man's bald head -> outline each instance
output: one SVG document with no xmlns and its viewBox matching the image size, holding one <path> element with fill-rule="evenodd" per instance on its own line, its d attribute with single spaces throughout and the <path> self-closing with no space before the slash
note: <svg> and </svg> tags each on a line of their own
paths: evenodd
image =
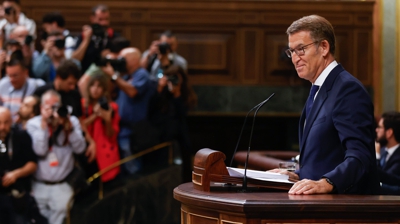
<svg viewBox="0 0 400 224">
<path fill-rule="evenodd" d="M 1 106 L 0 107 L 0 140 L 4 141 L 6 137 L 10 131 L 12 123 L 12 118 L 11 113 L 8 108 Z"/>
<path fill-rule="evenodd" d="M 22 45 L 24 44 L 25 40 L 25 38 L 29 35 L 29 31 L 25 26 L 21 25 L 18 26 L 17 26 L 11 31 L 10 35 L 10 39 L 16 40 Z"/>
<path fill-rule="evenodd" d="M 127 70 L 129 74 L 133 73 L 135 71 L 140 67 L 140 63 L 141 53 L 139 49 L 131 47 L 132 48 L 126 48 L 121 51 L 120 54 L 121 57 L 124 57 L 127 63 Z"/>
</svg>

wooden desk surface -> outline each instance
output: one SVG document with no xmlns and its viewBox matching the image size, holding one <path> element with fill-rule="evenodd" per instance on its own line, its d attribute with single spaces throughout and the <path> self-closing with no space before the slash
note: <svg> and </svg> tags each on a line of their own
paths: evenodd
<svg viewBox="0 0 400 224">
<path fill-rule="evenodd" d="M 308 220 L 327 221 L 335 223 L 339 218 L 341 221 L 362 220 L 366 222 L 384 223 L 400 223 L 400 196 L 366 195 L 333 195 L 329 194 L 317 195 L 290 195 L 286 192 L 261 192 L 241 193 L 229 191 L 219 191 L 205 192 L 193 189 L 192 183 L 186 183 L 179 186 L 174 189 L 174 198 L 179 201 L 188 208 L 194 208 L 206 210 L 242 214 L 247 218 L 272 219 L 282 219 L 284 213 L 284 219 L 291 220 Z"/>
</svg>

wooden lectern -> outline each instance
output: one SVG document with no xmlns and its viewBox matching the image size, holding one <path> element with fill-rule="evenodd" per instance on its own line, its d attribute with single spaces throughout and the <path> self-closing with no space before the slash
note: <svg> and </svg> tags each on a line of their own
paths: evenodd
<svg viewBox="0 0 400 224">
<path fill-rule="evenodd" d="M 227 157 L 221 152 L 217 151 L 207 148 L 198 151 L 195 156 L 192 177 L 193 188 L 198 190 L 210 192 L 210 188 L 211 182 L 216 182 L 238 184 L 243 184 L 243 178 L 230 176 L 228 171 L 224 162 Z M 247 180 L 248 184 L 258 188 L 276 189 L 288 191 L 294 183 L 287 183 L 271 181 L 264 180 L 254 179 L 248 177 Z"/>
</svg>

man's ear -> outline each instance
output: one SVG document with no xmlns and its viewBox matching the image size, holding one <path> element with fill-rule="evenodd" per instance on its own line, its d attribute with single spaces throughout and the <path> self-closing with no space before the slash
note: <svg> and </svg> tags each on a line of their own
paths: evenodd
<svg viewBox="0 0 400 224">
<path fill-rule="evenodd" d="M 322 52 L 324 57 L 325 57 L 329 54 L 330 48 L 330 46 L 327 40 L 322 40 L 320 44 L 320 46 L 321 46 L 323 50 Z"/>
<path fill-rule="evenodd" d="M 388 139 L 392 137 L 394 133 L 393 134 L 393 129 L 392 128 L 388 128 L 390 129 L 385 130 L 386 139 Z"/>
</svg>

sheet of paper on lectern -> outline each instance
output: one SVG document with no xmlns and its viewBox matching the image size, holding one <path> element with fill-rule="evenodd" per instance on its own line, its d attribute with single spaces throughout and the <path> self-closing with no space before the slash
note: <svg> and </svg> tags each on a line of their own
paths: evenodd
<svg viewBox="0 0 400 224">
<path fill-rule="evenodd" d="M 260 171 L 247 169 L 246 176 L 249 178 L 261 180 L 277 182 L 288 183 L 294 183 L 290 181 L 289 180 L 289 176 L 287 175 L 276 173 L 265 171 Z M 245 170 L 240 168 L 227 167 L 230 176 L 237 177 L 243 177 L 244 173 Z"/>
</svg>

